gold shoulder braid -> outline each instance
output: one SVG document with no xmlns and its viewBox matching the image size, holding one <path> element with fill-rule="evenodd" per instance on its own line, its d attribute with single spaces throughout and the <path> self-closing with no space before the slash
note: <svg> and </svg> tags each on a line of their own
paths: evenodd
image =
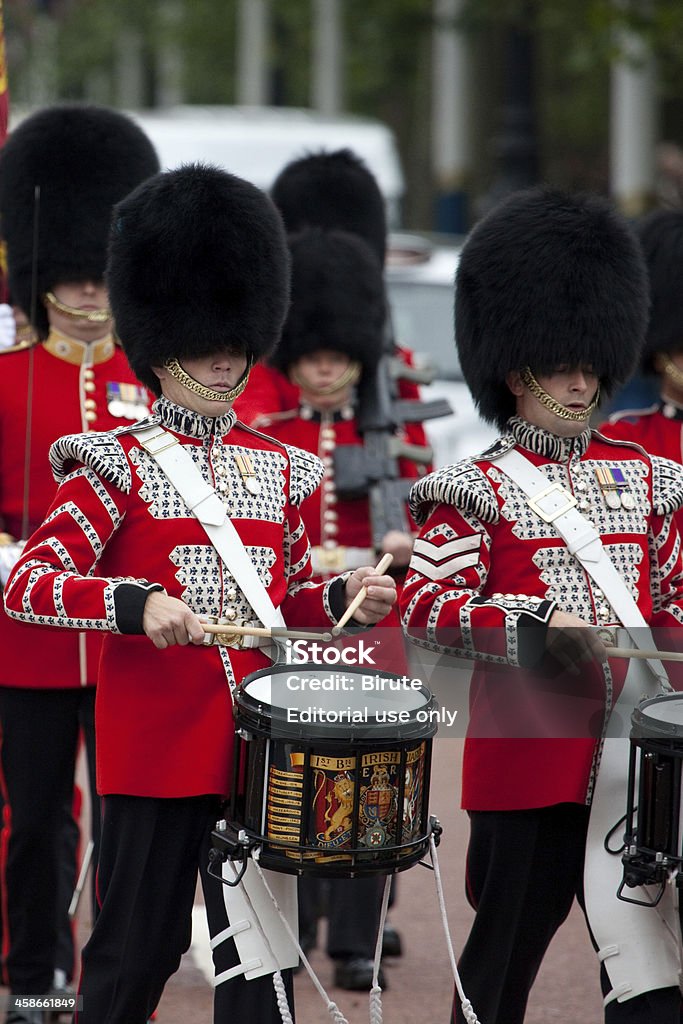
<svg viewBox="0 0 683 1024">
<path fill-rule="evenodd" d="M 593 412 L 598 407 L 600 396 L 600 389 L 599 385 L 593 399 L 587 407 L 579 412 L 572 411 L 551 397 L 540 385 L 529 367 L 525 367 L 520 375 L 523 382 L 543 406 L 563 420 L 582 422 L 588 420 Z"/>
</svg>

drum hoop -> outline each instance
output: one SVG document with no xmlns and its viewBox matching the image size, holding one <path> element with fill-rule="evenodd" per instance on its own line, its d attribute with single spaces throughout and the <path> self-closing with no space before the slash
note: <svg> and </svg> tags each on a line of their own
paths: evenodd
<svg viewBox="0 0 683 1024">
<path fill-rule="evenodd" d="M 376 723 L 371 717 L 360 726 L 356 723 L 344 722 L 326 723 L 322 722 L 308 723 L 286 720 L 286 709 L 257 699 L 249 693 L 248 686 L 250 682 L 266 676 L 283 674 L 296 666 L 267 666 L 249 674 L 235 692 L 233 710 L 236 726 L 267 736 L 275 741 L 282 740 L 288 742 L 298 740 L 309 745 L 313 743 L 361 744 L 378 746 L 388 743 L 396 744 L 434 738 L 438 729 L 438 724 L 431 712 L 438 709 L 438 702 L 429 688 L 423 683 L 413 691 L 425 697 L 425 705 L 408 712 L 411 716 L 408 722 Z M 425 721 L 417 721 L 417 712 L 425 712 L 430 717 Z M 382 672 L 382 678 L 401 679 L 394 673 Z M 330 671 L 330 666 L 316 665 L 313 667 Z M 350 673 L 356 670 L 352 665 L 344 669 Z"/>
<path fill-rule="evenodd" d="M 683 693 L 678 692 L 669 694 L 663 694 L 643 700 L 632 710 L 630 739 L 637 744 L 639 740 L 665 740 L 674 741 L 679 739 L 683 744 L 683 723 L 677 723 L 655 718 L 647 714 L 647 709 L 655 705 L 660 707 L 664 704 L 683 700 Z"/>
</svg>

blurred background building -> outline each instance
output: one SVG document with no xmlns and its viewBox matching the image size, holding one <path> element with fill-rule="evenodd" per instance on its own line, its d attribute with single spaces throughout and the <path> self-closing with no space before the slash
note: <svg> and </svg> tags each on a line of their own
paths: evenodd
<svg viewBox="0 0 683 1024">
<path fill-rule="evenodd" d="M 62 99 L 88 99 L 132 110 L 206 104 L 311 108 L 326 116 L 358 114 L 386 123 L 396 136 L 405 180 L 401 212 L 403 227 L 462 233 L 489 204 L 508 190 L 540 180 L 612 194 L 627 213 L 635 215 L 657 203 L 680 204 L 683 185 L 683 120 L 679 114 L 683 92 L 683 4 L 674 0 L 424 0 L 135 0 L 5 0 L 6 46 L 12 109 L 18 111 Z"/>
</svg>

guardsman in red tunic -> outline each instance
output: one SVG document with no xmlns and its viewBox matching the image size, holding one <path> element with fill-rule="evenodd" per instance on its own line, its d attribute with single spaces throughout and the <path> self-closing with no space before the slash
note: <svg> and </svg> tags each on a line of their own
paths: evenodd
<svg viewBox="0 0 683 1024">
<path fill-rule="evenodd" d="M 657 375 L 660 383 L 660 400 L 649 408 L 618 411 L 600 429 L 606 436 L 638 443 L 647 451 L 683 464 L 683 305 L 681 301 L 681 276 L 683 272 L 683 210 L 655 210 L 635 226 L 648 267 L 650 286 L 650 315 L 647 338 L 642 359 L 642 371 Z M 683 525 L 683 514 L 677 517 L 679 531 Z"/>
<path fill-rule="evenodd" d="M 288 302 L 288 260 L 282 223 L 269 199 L 256 187 L 215 168 L 193 165 L 152 178 L 114 208 L 107 279 L 118 334 L 137 376 L 160 396 L 148 421 L 107 433 L 70 435 L 51 447 L 51 461 L 60 486 L 47 519 L 30 540 L 5 589 L 6 608 L 16 620 L 105 633 L 97 689 L 98 787 L 103 797 L 103 828 L 98 880 L 100 912 L 82 956 L 80 1024 L 144 1024 L 188 946 L 198 867 L 202 872 L 210 929 L 216 941 L 216 1021 L 275 1021 L 281 1019 L 270 977 L 245 982 L 229 927 L 221 884 L 206 876 L 210 832 L 230 791 L 234 727 L 231 694 L 247 675 L 270 664 L 265 651 L 230 634 L 207 646 L 206 616 L 240 627 L 282 613 L 291 628 L 334 625 L 367 580 L 369 596 L 356 613 L 356 623 L 369 624 L 384 618 L 397 597 L 393 580 L 366 566 L 320 584 L 310 582 L 310 547 L 298 507 L 319 483 L 323 468 L 315 457 L 240 425 L 230 406 L 247 382 L 249 366 L 276 344 Z M 227 554 L 220 557 L 216 546 L 228 530 Z M 167 461 L 182 468 L 179 481 Z"/>
<path fill-rule="evenodd" d="M 282 169 L 272 186 L 271 195 L 281 214 L 288 233 L 294 234 L 308 227 L 319 227 L 325 230 L 341 230 L 356 235 L 365 241 L 384 268 L 385 263 L 387 230 L 385 201 L 376 179 L 364 162 L 350 148 L 335 151 L 310 154 L 292 161 Z M 254 369 L 249 387 L 234 405 L 237 415 L 246 423 L 255 424 L 259 415 L 295 410 L 299 404 L 299 388 L 275 365 L 259 364 Z M 409 377 L 413 361 L 412 352 L 397 346 L 390 336 L 390 314 L 385 299 L 385 345 L 393 356 L 396 375 L 395 387 L 398 398 L 411 400 L 420 399 L 418 387 Z M 406 434 L 412 444 L 426 445 L 426 437 L 422 423 L 405 424 Z"/>
<path fill-rule="evenodd" d="M 361 446 L 363 442 L 357 426 L 357 400 L 355 388 L 364 373 L 372 374 L 381 355 L 386 302 L 381 267 L 370 248 L 359 237 L 343 231 L 308 228 L 289 236 L 292 274 L 291 303 L 280 344 L 271 360 L 276 370 L 297 385 L 301 398 L 297 409 L 259 418 L 255 425 L 288 445 L 295 445 L 320 457 L 326 469 L 322 486 L 302 504 L 302 515 L 312 546 L 313 572 L 321 579 L 374 562 L 380 552 L 374 548 L 370 507 L 367 495 L 353 498 L 338 494 L 335 476 L 335 450 L 340 446 Z M 335 961 L 335 985 L 347 989 L 369 990 L 372 986 L 374 952 L 380 915 L 382 888 L 377 877 L 329 880 L 327 887 L 328 919 L 327 952 Z M 381 624 L 379 650 L 374 663 L 400 675 L 407 671 L 398 616 L 394 609 Z M 393 566 L 403 573 L 409 561 L 413 540 L 411 533 L 392 528 L 382 539 L 381 550 L 393 553 Z M 318 879 L 303 878 L 300 887 L 302 934 L 313 936 L 315 929 L 314 907 L 320 904 Z M 416 464 L 401 460 L 401 475 L 417 477 Z M 379 985 L 387 985 L 382 973 Z"/>
<path fill-rule="evenodd" d="M 147 137 L 130 119 L 110 109 L 74 105 L 45 108 L 24 121 L 5 143 L 0 160 L 0 212 L 8 250 L 13 301 L 33 318 L 35 334 L 0 353 L 0 514 L 3 532 L 0 553 L 3 582 L 25 539 L 42 521 L 57 491 L 47 458 L 50 445 L 65 432 L 111 429 L 141 417 L 150 397 L 135 377 L 113 335 L 104 277 L 109 220 L 113 205 L 159 167 L 155 152 Z M 12 993 L 41 995 L 51 990 L 56 962 L 57 879 L 62 809 L 71 802 L 79 728 L 85 725 L 94 780 L 94 693 L 100 649 L 100 639 L 81 630 L 69 634 L 13 622 L 0 609 L 0 706 L 3 788 L 7 801 L 2 848 L 7 973 Z M 93 806 L 95 836 L 99 817 L 97 800 Z M 9 1021 L 31 1019 L 10 1012 Z"/>
<path fill-rule="evenodd" d="M 603 642 L 619 627 L 657 626 L 676 634 L 683 621 L 683 585 L 679 536 L 673 516 L 683 502 L 683 472 L 675 463 L 591 431 L 588 420 L 601 394 L 626 380 L 639 354 L 647 322 L 647 278 L 636 238 L 605 200 L 538 189 L 514 194 L 480 222 L 464 246 L 456 283 L 456 338 L 462 369 L 483 416 L 501 427 L 503 436 L 486 452 L 437 471 L 415 485 L 410 500 L 421 529 L 401 597 L 404 625 L 412 639 L 428 648 L 476 660 L 470 690 L 470 715 L 463 767 L 463 803 L 472 821 L 467 863 L 467 893 L 476 914 L 459 966 L 464 990 L 479 1018 L 489 1024 L 522 1024 L 528 994 L 550 941 L 577 896 L 583 903 L 600 960 L 608 1023 L 679 1024 L 678 946 L 654 910 L 616 899 L 622 863 L 605 850 L 603 821 L 605 781 L 625 791 L 628 739 L 604 739 L 607 728 L 630 715 L 609 716 L 623 693 L 634 703 L 629 680 L 635 661 L 608 660 Z M 617 832 L 626 806 L 625 793 L 606 810 Z M 455 1020 L 466 1019 L 456 1004 Z"/>
</svg>

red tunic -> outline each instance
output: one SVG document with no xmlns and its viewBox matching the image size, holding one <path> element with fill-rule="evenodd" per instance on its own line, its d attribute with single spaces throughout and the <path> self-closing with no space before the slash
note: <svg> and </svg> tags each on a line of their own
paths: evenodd
<svg viewBox="0 0 683 1024">
<path fill-rule="evenodd" d="M 683 585 L 679 536 L 672 515 L 683 503 L 683 469 L 668 460 L 652 458 L 635 446 L 611 441 L 588 431 L 576 438 L 560 438 L 513 418 L 508 432 L 482 458 L 465 460 L 432 474 L 413 488 L 412 504 L 421 528 L 401 598 L 404 625 L 413 639 L 425 646 L 476 660 L 470 691 L 470 716 L 463 769 L 463 807 L 472 810 L 518 809 L 590 801 L 599 743 L 594 737 L 622 688 L 627 661 L 612 660 L 606 670 L 597 665 L 577 676 L 561 674 L 548 684 L 545 677 L 508 666 L 534 665 L 526 644 L 545 635 L 545 626 L 556 606 L 596 626 L 619 625 L 607 599 L 555 531 L 530 509 L 523 493 L 496 465 L 496 454 L 515 446 L 553 482 L 570 491 L 596 527 L 622 578 L 627 582 L 647 623 L 665 630 L 683 623 Z M 619 467 L 634 507 L 609 508 L 595 469 Z"/>
<path fill-rule="evenodd" d="M 229 792 L 234 732 L 231 691 L 246 675 L 270 664 L 262 650 L 193 645 L 157 650 L 145 635 L 124 635 L 119 594 L 154 583 L 188 604 L 197 614 L 224 616 L 237 624 L 253 620 L 253 611 L 197 521 L 157 464 L 126 429 L 112 433 L 63 437 L 51 450 L 56 473 L 64 477 L 46 522 L 34 534 L 8 583 L 5 597 L 8 610 L 15 617 L 47 624 L 105 631 L 96 705 L 98 791 L 157 797 L 176 797 Z M 323 472 L 317 459 L 235 424 L 234 412 L 212 421 L 160 399 L 153 408 L 165 427 L 190 451 L 204 478 L 216 487 L 272 601 L 292 627 L 328 626 L 336 621 L 329 603 L 331 584 L 309 584 L 310 548 L 297 506 L 318 483 Z M 244 476 L 244 456 L 256 478 Z"/>
<path fill-rule="evenodd" d="M 57 490 L 48 459 L 49 446 L 61 435 L 84 430 L 108 430 L 143 417 L 150 397 L 135 378 L 121 349 L 108 338 L 88 345 L 53 333 L 47 341 L 30 349 L 10 350 L 0 354 L 0 516 L 3 528 L 16 539 L 22 536 L 27 436 L 29 441 L 28 535 L 42 522 Z M 100 638 L 79 633 L 27 627 L 7 619 L 3 606 L 0 610 L 0 685 L 26 687 L 75 687 L 95 684 L 100 647 Z M 27 409 L 29 405 L 29 377 L 33 374 L 30 430 L 27 434 Z"/>
<path fill-rule="evenodd" d="M 337 494 L 334 471 L 334 451 L 339 446 L 361 446 L 362 440 L 357 430 L 352 407 L 348 405 L 338 412 L 321 414 L 306 406 L 298 410 L 283 414 L 261 417 L 259 423 L 265 432 L 285 443 L 297 446 L 320 457 L 325 467 L 324 484 L 303 504 L 302 513 L 314 551 L 313 563 L 315 572 L 331 571 L 336 572 L 372 563 L 376 556 L 373 546 L 368 497 L 342 499 Z M 415 479 L 421 472 L 414 463 L 402 459 L 399 466 L 402 476 Z"/>
<path fill-rule="evenodd" d="M 373 545 L 368 497 L 342 499 L 337 495 L 334 468 L 334 449 L 341 445 L 361 446 L 362 440 L 357 430 L 352 407 L 348 406 L 334 413 L 320 413 L 305 405 L 300 410 L 259 419 L 263 430 L 284 443 L 297 446 L 318 456 L 325 466 L 324 483 L 302 505 L 302 515 L 313 549 L 313 569 L 319 578 L 328 578 L 331 574 L 377 563 L 378 555 Z M 398 608 L 394 607 L 372 632 L 378 647 L 374 657 L 374 665 L 402 676 L 407 670 Z M 399 468 L 403 478 L 415 478 L 423 471 L 414 463 L 401 458 Z M 414 524 L 408 514 L 408 528 L 413 530 Z"/>
<path fill-rule="evenodd" d="M 259 429 L 267 429 L 265 424 L 274 414 L 296 410 L 299 403 L 299 390 L 284 374 L 272 367 L 259 363 L 252 369 L 247 387 L 234 404 L 235 413 L 242 421 Z M 416 400 L 420 398 L 419 388 L 416 384 L 400 377 L 397 382 L 397 394 L 400 399 Z M 412 444 L 427 445 L 426 435 L 422 423 L 405 424 L 406 439 Z M 409 367 L 413 365 L 413 355 L 408 349 L 396 348 L 396 356 Z"/>
<path fill-rule="evenodd" d="M 605 436 L 620 440 L 630 441 L 641 445 L 649 454 L 662 456 L 683 465 L 683 409 L 663 400 L 655 405 L 646 409 L 636 410 L 622 410 L 612 415 L 609 421 L 601 425 L 599 429 Z M 683 511 L 676 515 L 679 532 L 683 532 Z"/>
</svg>

